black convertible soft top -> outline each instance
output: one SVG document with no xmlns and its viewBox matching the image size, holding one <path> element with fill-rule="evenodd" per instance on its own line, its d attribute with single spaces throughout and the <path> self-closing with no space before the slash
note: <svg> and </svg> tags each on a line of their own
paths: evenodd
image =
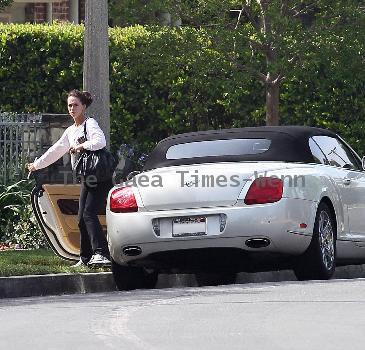
<svg viewBox="0 0 365 350">
<path fill-rule="evenodd" d="M 245 161 L 277 161 L 292 162 L 313 163 L 314 160 L 309 147 L 308 139 L 313 136 L 323 135 L 337 138 L 338 136 L 333 132 L 325 129 L 301 126 L 264 126 L 260 127 L 252 127 L 202 131 L 180 134 L 168 137 L 159 142 L 149 156 L 143 170 L 149 170 L 162 167 L 177 165 L 183 165 L 214 162 Z M 174 159 L 166 159 L 166 151 L 172 146 L 180 144 L 203 141 L 220 140 L 228 140 L 230 139 L 267 139 L 271 141 L 271 145 L 269 149 L 263 153 L 253 154 L 214 156 Z"/>
</svg>

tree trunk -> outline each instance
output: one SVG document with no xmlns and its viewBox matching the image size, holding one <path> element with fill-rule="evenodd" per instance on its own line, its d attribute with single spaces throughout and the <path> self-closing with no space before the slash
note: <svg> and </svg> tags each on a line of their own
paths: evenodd
<svg viewBox="0 0 365 350">
<path fill-rule="evenodd" d="M 280 87 L 278 83 L 272 84 L 274 83 L 267 83 L 266 86 L 266 125 L 270 126 L 274 126 L 279 125 L 279 101 Z"/>
</svg>

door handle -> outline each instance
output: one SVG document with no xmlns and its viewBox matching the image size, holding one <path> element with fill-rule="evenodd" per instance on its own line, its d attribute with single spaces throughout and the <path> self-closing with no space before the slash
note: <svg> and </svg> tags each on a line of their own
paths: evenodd
<svg viewBox="0 0 365 350">
<path fill-rule="evenodd" d="M 343 184 L 346 185 L 350 185 L 351 181 L 351 179 L 350 178 L 346 178 L 343 180 Z"/>
</svg>

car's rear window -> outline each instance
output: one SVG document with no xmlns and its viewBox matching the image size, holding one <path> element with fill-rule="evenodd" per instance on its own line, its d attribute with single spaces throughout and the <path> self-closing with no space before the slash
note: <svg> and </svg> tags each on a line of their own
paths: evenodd
<svg viewBox="0 0 365 350">
<path fill-rule="evenodd" d="M 190 158 L 210 157 L 244 155 L 252 155 L 262 153 L 268 150 L 271 144 L 271 140 L 267 139 L 262 139 L 249 138 L 245 139 L 226 139 L 198 141 L 174 145 L 168 148 L 166 155 L 166 159 L 171 160 Z"/>
</svg>

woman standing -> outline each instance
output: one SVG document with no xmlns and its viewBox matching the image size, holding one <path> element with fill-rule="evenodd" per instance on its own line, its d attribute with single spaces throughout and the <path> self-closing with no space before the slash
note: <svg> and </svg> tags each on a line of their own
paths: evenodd
<svg viewBox="0 0 365 350">
<path fill-rule="evenodd" d="M 47 150 L 45 154 L 35 161 L 27 165 L 29 171 L 32 171 L 44 168 L 55 162 L 67 152 L 71 153 L 71 161 L 72 167 L 74 167 L 77 153 L 83 150 L 95 151 L 104 148 L 106 145 L 105 135 L 94 118 L 85 118 L 85 110 L 92 102 L 92 98 L 90 92 L 82 92 L 78 90 L 72 90 L 68 95 L 67 103 L 69 115 L 73 118 L 74 124 L 67 128 L 59 140 Z M 78 224 L 80 231 L 80 260 L 73 267 L 86 266 L 100 266 L 110 265 L 110 256 L 106 239 L 97 215 L 105 205 L 107 195 L 112 185 L 112 179 L 102 182 L 89 184 L 85 179 L 82 179 L 79 203 Z M 86 124 L 86 136 L 85 133 L 85 122 Z"/>
</svg>

